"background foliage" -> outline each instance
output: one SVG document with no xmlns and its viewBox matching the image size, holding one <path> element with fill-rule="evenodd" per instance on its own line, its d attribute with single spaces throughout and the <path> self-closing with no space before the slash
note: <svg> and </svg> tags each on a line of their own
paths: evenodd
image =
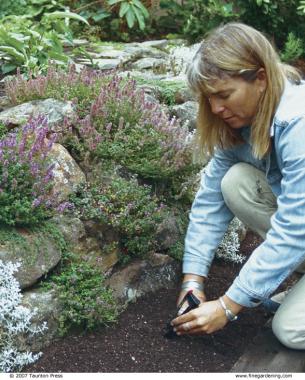
<svg viewBox="0 0 305 380">
<path fill-rule="evenodd" d="M 305 47 L 305 0 L 236 0 L 232 1 L 224 0 L 162 0 L 158 1 L 138 0 L 51 0 L 17 0 L 13 2 L 6 0 L 0 2 L 0 56 L 6 61 L 0 66 L 3 73 L 13 72 L 18 66 L 24 72 L 45 70 L 50 59 L 62 65 L 67 65 L 69 59 L 64 50 L 65 45 L 73 46 L 73 37 L 85 37 L 93 40 L 132 41 L 168 37 L 182 37 L 192 43 L 201 40 L 206 32 L 220 24 L 232 21 L 240 21 L 248 24 L 267 34 L 274 42 L 281 51 L 281 58 L 285 61 L 292 62 L 304 55 Z"/>
</svg>

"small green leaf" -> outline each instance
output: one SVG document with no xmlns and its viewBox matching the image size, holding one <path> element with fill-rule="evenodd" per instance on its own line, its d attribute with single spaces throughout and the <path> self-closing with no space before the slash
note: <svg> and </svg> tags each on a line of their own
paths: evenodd
<svg viewBox="0 0 305 380">
<path fill-rule="evenodd" d="M 93 16 L 92 15 L 92 19 L 96 22 L 102 21 L 101 20 L 109 17 L 110 15 L 111 17 L 111 13 L 107 12 L 100 12 L 98 13 Z"/>
<path fill-rule="evenodd" d="M 120 9 L 119 13 L 119 17 L 121 17 L 121 18 L 126 14 L 130 7 L 130 4 L 126 2 L 124 3 L 122 3 Z"/>
<path fill-rule="evenodd" d="M 108 0 L 108 4 L 110 5 L 114 5 L 119 3 L 125 0 Z"/>
<path fill-rule="evenodd" d="M 1 70 L 3 74 L 6 74 L 15 70 L 17 67 L 16 65 L 8 63 L 6 63 L 1 65 Z"/>
<path fill-rule="evenodd" d="M 126 14 L 126 18 L 127 22 L 129 28 L 132 28 L 134 26 L 135 20 L 135 15 L 131 7 L 130 7 Z"/>
<path fill-rule="evenodd" d="M 3 52 L 10 55 L 11 57 L 15 58 L 17 62 L 22 63 L 24 62 L 25 58 L 26 57 L 14 48 L 10 46 L 0 46 L 0 53 L 1 51 Z"/>
<path fill-rule="evenodd" d="M 137 19 L 139 24 L 140 30 L 144 30 L 145 28 L 145 24 L 144 17 L 140 10 L 134 6 L 132 4 L 131 6 Z"/>
<path fill-rule="evenodd" d="M 143 14 L 145 18 L 149 18 L 149 13 L 147 9 L 142 3 L 140 0 L 133 0 L 133 4 L 140 9 Z"/>
<path fill-rule="evenodd" d="M 14 47 L 16 50 L 20 51 L 22 50 L 24 46 L 22 42 L 16 38 L 13 37 L 13 36 L 3 29 L 0 29 L 0 43 Z"/>
<path fill-rule="evenodd" d="M 55 11 L 57 12 L 50 13 L 46 13 L 45 12 L 44 17 L 49 20 L 55 19 L 64 18 L 74 19 L 82 22 L 88 25 L 89 25 L 88 21 L 83 17 L 75 13 L 71 12 L 67 12 Z"/>
</svg>

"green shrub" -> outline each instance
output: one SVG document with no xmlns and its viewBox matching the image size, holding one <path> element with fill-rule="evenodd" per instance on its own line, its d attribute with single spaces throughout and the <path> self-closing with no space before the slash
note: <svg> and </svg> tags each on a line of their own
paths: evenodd
<svg viewBox="0 0 305 380">
<path fill-rule="evenodd" d="M 172 33 L 178 33 L 190 42 L 194 42 L 202 39 L 206 32 L 222 23 L 237 20 L 239 16 L 239 14 L 233 6 L 233 2 L 228 2 L 220 0 L 187 0 L 180 4 L 175 1 L 161 0 L 160 5 L 166 12 L 166 16 L 160 18 L 159 23 L 162 30 Z M 175 23 L 170 22 L 174 19 Z"/>
<path fill-rule="evenodd" d="M 287 1 L 285 0 L 236 0 L 232 1 L 216 0 L 197 0 L 193 1 L 185 0 L 181 6 L 174 1 L 161 1 L 161 8 L 162 6 L 169 14 L 159 19 L 159 27 L 162 31 L 166 32 L 176 33 L 192 42 L 200 40 L 204 37 L 205 33 L 221 24 L 231 21 L 238 21 L 243 22 L 265 33 L 272 38 L 279 49 L 289 49 L 289 54 L 283 52 L 284 58 L 288 57 L 289 61 L 293 50 L 293 60 L 300 53 L 300 49 L 304 49 L 305 43 L 305 22 L 304 1 L 296 0 Z M 291 38 L 288 33 L 293 33 L 296 41 L 300 41 L 292 49 L 287 47 L 287 43 L 291 45 Z M 169 23 L 169 19 L 175 19 L 175 23 Z"/>
<path fill-rule="evenodd" d="M 124 257 L 136 256 L 140 257 L 152 252 L 157 248 L 155 237 L 157 227 L 167 214 L 168 210 L 157 197 L 151 194 L 151 188 L 146 185 L 139 185 L 135 178 L 128 180 L 119 178 L 113 178 L 109 184 L 81 187 L 78 192 L 70 197 L 70 201 L 75 205 L 75 214 L 82 219 L 96 219 L 114 227 L 121 235 L 121 252 Z"/>
<path fill-rule="evenodd" d="M 118 307 L 112 295 L 112 291 L 104 286 L 104 279 L 100 271 L 95 267 L 85 262 L 73 262 L 73 255 L 66 253 L 65 259 L 61 263 L 60 273 L 52 275 L 45 286 L 55 288 L 59 296 L 59 301 L 61 302 L 63 309 L 59 319 L 61 335 L 64 335 L 70 328 L 78 326 L 85 329 L 92 329 L 99 326 L 115 322 L 118 315 Z"/>
<path fill-rule="evenodd" d="M 304 54 L 304 45 L 301 39 L 300 38 L 296 38 L 294 34 L 289 32 L 288 37 L 283 50 L 280 56 L 282 61 L 290 63 L 294 61 Z"/>
</svg>

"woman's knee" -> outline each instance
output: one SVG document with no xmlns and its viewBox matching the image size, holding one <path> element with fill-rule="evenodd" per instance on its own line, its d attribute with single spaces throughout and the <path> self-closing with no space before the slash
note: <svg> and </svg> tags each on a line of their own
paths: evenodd
<svg viewBox="0 0 305 380">
<path fill-rule="evenodd" d="M 251 189 L 249 188 L 253 187 L 248 183 L 252 180 L 253 176 L 251 176 L 251 171 L 253 167 L 246 163 L 241 162 L 232 166 L 227 172 L 223 178 L 221 182 L 221 189 L 224 199 L 229 202 L 234 202 L 240 200 L 241 196 L 240 192 L 245 188 Z"/>
<path fill-rule="evenodd" d="M 292 349 L 300 349 L 305 350 L 305 340 L 304 327 L 301 327 L 302 331 L 299 330 L 297 325 L 292 320 L 291 316 L 288 312 L 281 313 L 279 308 L 279 311 L 275 315 L 272 321 L 272 329 L 274 334 L 279 341 L 285 346 Z"/>
</svg>

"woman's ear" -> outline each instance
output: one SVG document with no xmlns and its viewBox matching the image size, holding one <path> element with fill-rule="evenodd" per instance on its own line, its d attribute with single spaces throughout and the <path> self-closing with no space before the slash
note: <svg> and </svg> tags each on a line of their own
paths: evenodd
<svg viewBox="0 0 305 380">
<path fill-rule="evenodd" d="M 267 80 L 266 73 L 264 68 L 260 68 L 257 72 L 257 74 L 256 79 L 259 90 L 262 94 L 266 89 L 267 85 Z"/>
</svg>

